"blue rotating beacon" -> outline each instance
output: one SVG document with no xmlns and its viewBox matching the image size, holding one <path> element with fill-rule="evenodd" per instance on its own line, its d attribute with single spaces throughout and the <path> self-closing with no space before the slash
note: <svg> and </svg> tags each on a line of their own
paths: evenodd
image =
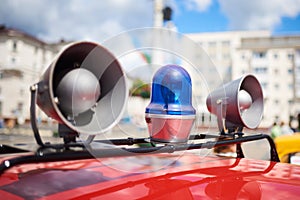
<svg viewBox="0 0 300 200">
<path fill-rule="evenodd" d="M 155 74 L 152 81 L 151 103 L 146 108 L 145 117 L 149 132 L 151 141 L 161 143 L 184 143 L 188 141 L 189 135 L 195 119 L 195 114 L 196 112 L 192 105 L 192 85 L 190 76 L 184 68 L 176 65 L 166 65 L 158 70 Z"/>
</svg>

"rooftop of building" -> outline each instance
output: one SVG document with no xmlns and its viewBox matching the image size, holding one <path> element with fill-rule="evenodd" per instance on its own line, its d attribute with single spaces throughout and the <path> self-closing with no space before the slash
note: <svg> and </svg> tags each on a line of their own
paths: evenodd
<svg viewBox="0 0 300 200">
<path fill-rule="evenodd" d="M 58 42 L 52 43 L 46 42 L 24 31 L 14 28 L 8 27 L 5 25 L 4 24 L 0 24 L 0 35 L 5 35 L 11 37 L 18 37 L 25 38 L 29 40 L 37 43 L 41 45 L 47 45 L 51 46 L 62 45 L 72 42 L 71 41 L 67 41 L 63 39 L 59 40 Z"/>
<path fill-rule="evenodd" d="M 197 40 L 197 39 L 201 40 L 202 39 L 223 39 L 225 38 L 232 39 L 235 37 L 271 37 L 272 33 L 270 31 L 266 30 L 249 30 L 247 31 L 233 31 L 215 32 L 208 32 L 194 33 L 186 34 L 187 36 Z"/>
<path fill-rule="evenodd" d="M 255 37 L 249 38 L 242 38 L 241 43 L 241 49 L 247 48 L 248 49 L 252 49 L 265 48 L 263 49 L 272 48 L 300 48 L 300 35 L 287 35 L 285 36 L 277 36 L 265 37 L 253 38 Z"/>
</svg>

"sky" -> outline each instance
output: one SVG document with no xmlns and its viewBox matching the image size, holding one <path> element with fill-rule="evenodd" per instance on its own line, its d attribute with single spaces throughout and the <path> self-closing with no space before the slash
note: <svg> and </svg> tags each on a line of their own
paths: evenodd
<svg viewBox="0 0 300 200">
<path fill-rule="evenodd" d="M 35 0 L 0 0 L 0 24 L 5 24 L 7 27 L 19 29 L 48 42 L 55 42 L 61 39 L 70 40 L 79 40 L 86 39 L 98 41 L 102 41 L 122 32 L 136 28 L 150 27 L 153 26 L 153 0 L 63 0 L 45 0 L 41 1 Z M 300 34 L 300 0 L 222 0 L 162 0 L 164 5 L 172 8 L 172 20 L 180 33 L 214 32 L 238 30 L 268 30 L 275 34 Z"/>
</svg>

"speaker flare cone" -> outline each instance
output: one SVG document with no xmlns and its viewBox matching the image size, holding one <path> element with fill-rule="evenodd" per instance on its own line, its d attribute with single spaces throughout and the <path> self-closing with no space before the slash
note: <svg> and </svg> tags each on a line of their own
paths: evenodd
<svg viewBox="0 0 300 200">
<path fill-rule="evenodd" d="M 238 97 L 239 107 L 241 110 L 242 111 L 244 111 L 251 107 L 252 103 L 252 99 L 249 93 L 244 90 L 240 90 L 238 93 Z"/>
<path fill-rule="evenodd" d="M 96 103 L 100 96 L 100 84 L 98 80 L 95 75 L 91 72 L 85 69 L 81 68 L 82 69 L 75 69 L 66 74 L 62 79 L 58 85 L 56 92 L 59 104 L 60 109 L 67 115 L 77 115 L 86 111 L 92 108 Z"/>
</svg>

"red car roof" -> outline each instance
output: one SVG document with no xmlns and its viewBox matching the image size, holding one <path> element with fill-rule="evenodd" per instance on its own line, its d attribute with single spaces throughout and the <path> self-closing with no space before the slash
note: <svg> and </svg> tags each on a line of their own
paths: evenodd
<svg viewBox="0 0 300 200">
<path fill-rule="evenodd" d="M 300 166 L 257 160 L 228 158 L 212 156 L 203 157 L 196 154 L 186 153 L 184 155 L 168 154 L 158 154 L 142 156 L 108 158 L 53 162 L 33 164 L 25 164 L 10 168 L 1 175 L 0 180 L 0 193 L 1 199 L 113 199 L 235 199 L 281 199 L 286 198 L 297 199 L 300 195 Z"/>
</svg>

